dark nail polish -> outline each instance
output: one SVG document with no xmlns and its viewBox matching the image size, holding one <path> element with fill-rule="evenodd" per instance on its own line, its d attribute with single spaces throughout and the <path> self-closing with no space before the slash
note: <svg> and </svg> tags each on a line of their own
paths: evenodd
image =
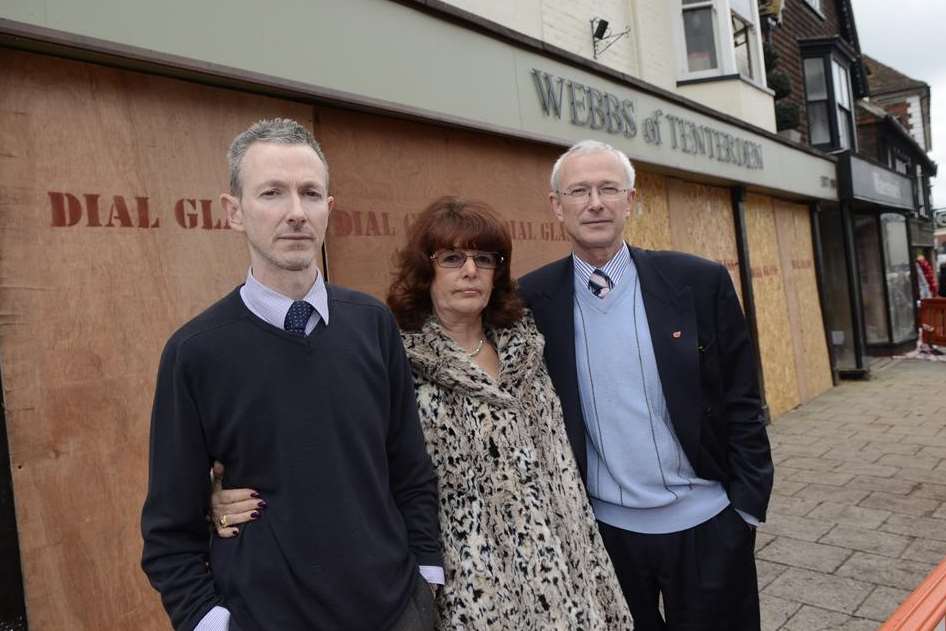
<svg viewBox="0 0 946 631">
<path fill-rule="evenodd" d="M 234 536 L 238 536 L 240 531 L 238 530 L 234 530 L 233 535 Z"/>
<path fill-rule="evenodd" d="M 259 504 L 256 506 L 261 509 L 265 508 L 267 505 L 267 504 L 264 499 L 257 503 Z"/>
<path fill-rule="evenodd" d="M 254 519 L 258 519 L 260 515 L 260 513 L 256 511 L 253 511 L 251 514 L 251 518 Z"/>
<path fill-rule="evenodd" d="M 251 492 L 251 497 L 254 498 L 258 498 L 260 497 L 258 493 L 254 491 L 255 492 Z"/>
</svg>

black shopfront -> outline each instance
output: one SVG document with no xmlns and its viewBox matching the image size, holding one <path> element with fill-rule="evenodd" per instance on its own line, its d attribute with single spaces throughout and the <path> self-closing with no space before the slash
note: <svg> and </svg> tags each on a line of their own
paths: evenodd
<svg viewBox="0 0 946 631">
<path fill-rule="evenodd" d="M 908 223 L 916 211 L 913 183 L 910 179 L 881 165 L 845 152 L 838 159 L 839 203 L 819 206 L 815 228 L 820 261 L 825 321 L 834 370 L 841 377 L 865 377 L 869 374 L 871 358 L 901 352 L 916 345 L 916 305 Z"/>
</svg>

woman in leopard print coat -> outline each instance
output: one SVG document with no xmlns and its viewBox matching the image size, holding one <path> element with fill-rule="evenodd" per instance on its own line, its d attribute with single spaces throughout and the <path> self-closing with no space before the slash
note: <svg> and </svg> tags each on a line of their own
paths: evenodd
<svg viewBox="0 0 946 631">
<path fill-rule="evenodd" d="M 446 580 L 435 601 L 441 630 L 565 631 L 624 630 L 631 627 L 630 614 L 597 528 L 565 431 L 561 407 L 543 360 L 544 340 L 518 296 L 510 274 L 511 238 L 504 224 L 483 204 L 443 197 L 416 218 L 398 258 L 398 269 L 387 300 L 396 317 L 413 371 L 420 420 L 439 481 L 440 516 Z"/>
<path fill-rule="evenodd" d="M 528 314 L 511 326 L 487 331 L 490 342 L 498 352 L 502 369 L 496 382 L 473 363 L 432 316 L 420 331 L 401 334 L 413 369 L 420 418 L 439 481 L 441 526 L 447 579 L 436 600 L 441 630 L 577 630 L 630 629 L 630 616 L 600 536 L 564 430 L 561 408 L 543 361 L 544 340 Z"/>
</svg>

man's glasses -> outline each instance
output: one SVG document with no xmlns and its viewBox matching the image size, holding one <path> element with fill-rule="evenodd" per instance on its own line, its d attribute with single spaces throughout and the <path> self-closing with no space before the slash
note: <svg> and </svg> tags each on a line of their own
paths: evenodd
<svg viewBox="0 0 946 631">
<path fill-rule="evenodd" d="M 605 184 L 600 186 L 578 185 L 574 186 L 564 191 L 558 191 L 559 194 L 563 196 L 565 201 L 576 204 L 581 204 L 586 203 L 591 199 L 592 191 L 597 190 L 598 196 L 603 202 L 616 202 L 626 198 L 626 194 L 629 189 L 610 184 Z"/>
<path fill-rule="evenodd" d="M 476 267 L 482 269 L 495 269 L 504 261 L 504 257 L 497 252 L 452 250 L 440 250 L 430 257 L 430 260 L 435 262 L 440 266 L 446 268 L 457 268 L 461 267 L 466 263 L 467 259 L 472 259 Z"/>
</svg>

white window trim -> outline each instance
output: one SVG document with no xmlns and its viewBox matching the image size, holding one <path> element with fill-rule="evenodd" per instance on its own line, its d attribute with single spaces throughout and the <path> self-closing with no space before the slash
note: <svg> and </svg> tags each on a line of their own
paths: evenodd
<svg viewBox="0 0 946 631">
<path fill-rule="evenodd" d="M 714 69 L 693 72 L 689 71 L 683 17 L 684 6 L 682 0 L 673 0 L 676 13 L 673 18 L 673 36 L 677 57 L 678 81 L 686 81 L 736 75 L 740 74 L 736 65 L 731 16 L 733 12 L 729 0 L 707 0 L 712 6 L 714 33 L 718 67 Z M 749 45 L 756 76 L 751 79 L 742 76 L 742 79 L 767 90 L 767 86 L 762 47 L 762 41 L 758 2 L 751 2 L 753 16 L 742 16 L 751 19 L 752 25 Z"/>
</svg>

